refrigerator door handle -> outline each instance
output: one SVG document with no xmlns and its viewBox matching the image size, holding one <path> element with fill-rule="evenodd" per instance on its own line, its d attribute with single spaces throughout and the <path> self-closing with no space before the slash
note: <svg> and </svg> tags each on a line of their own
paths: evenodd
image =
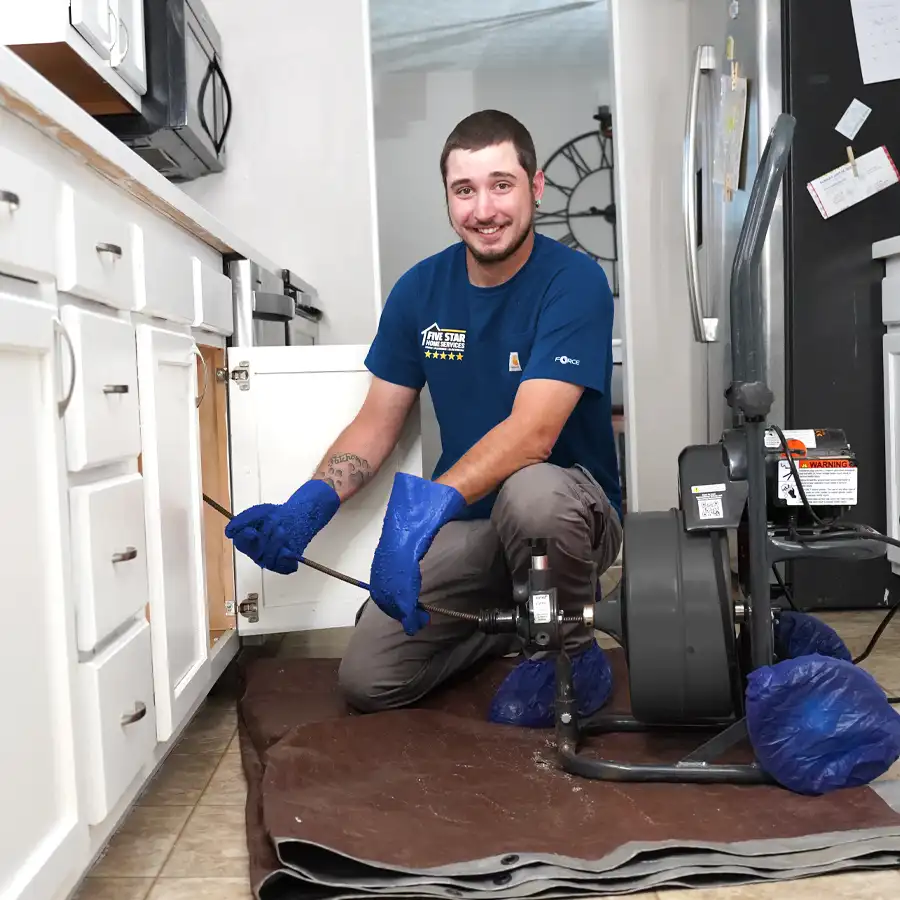
<svg viewBox="0 0 900 900">
<path fill-rule="evenodd" d="M 696 220 L 697 200 L 696 174 L 698 113 L 701 77 L 715 68 L 715 49 L 708 45 L 697 46 L 690 86 L 687 111 L 683 166 L 683 182 L 682 186 L 688 289 L 694 335 L 696 342 L 707 343 L 716 341 L 717 319 L 704 318 L 703 313 L 699 274 L 698 249 L 696 239 L 697 224 Z"/>
</svg>

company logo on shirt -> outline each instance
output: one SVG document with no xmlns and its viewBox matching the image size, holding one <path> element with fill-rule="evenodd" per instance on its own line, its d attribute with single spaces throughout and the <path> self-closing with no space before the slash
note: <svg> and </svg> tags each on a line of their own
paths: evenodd
<svg viewBox="0 0 900 900">
<path fill-rule="evenodd" d="M 509 355 L 509 372 L 521 372 L 522 370 L 518 352 L 513 351 Z"/>
<path fill-rule="evenodd" d="M 435 322 L 421 332 L 425 358 L 434 359 L 459 361 L 463 359 L 466 341 L 466 330 L 452 329 L 443 329 Z"/>
<path fill-rule="evenodd" d="M 564 355 L 555 357 L 555 361 L 560 363 L 563 365 L 572 365 L 579 366 L 581 361 Z"/>
</svg>

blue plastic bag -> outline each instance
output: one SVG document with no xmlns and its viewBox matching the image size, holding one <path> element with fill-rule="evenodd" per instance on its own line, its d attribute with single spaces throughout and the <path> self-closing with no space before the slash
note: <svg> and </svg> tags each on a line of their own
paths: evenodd
<svg viewBox="0 0 900 900">
<path fill-rule="evenodd" d="M 784 611 L 778 614 L 774 628 L 776 656 L 780 660 L 791 659 L 814 654 L 852 661 L 852 657 L 844 642 L 830 626 L 811 615 L 796 612 Z"/>
<path fill-rule="evenodd" d="M 818 655 L 810 655 L 754 670 L 749 676 L 746 698 L 747 725 L 751 744 L 762 768 L 782 786 L 801 794 L 819 795 L 843 788 L 868 784 L 881 775 L 900 757 L 900 716 L 887 701 L 884 691 L 866 671 L 846 661 Z"/>
<path fill-rule="evenodd" d="M 550 728 L 554 727 L 556 686 L 555 661 L 551 658 L 524 660 L 510 672 L 499 687 L 491 703 L 488 719 L 494 723 L 530 728 Z M 572 655 L 572 678 L 578 716 L 586 718 L 600 709 L 608 700 L 612 692 L 612 671 L 606 655 L 594 640 L 582 653 Z"/>
</svg>

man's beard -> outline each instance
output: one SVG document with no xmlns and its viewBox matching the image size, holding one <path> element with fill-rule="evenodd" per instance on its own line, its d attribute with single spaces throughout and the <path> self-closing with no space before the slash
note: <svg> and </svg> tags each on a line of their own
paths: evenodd
<svg viewBox="0 0 900 900">
<path fill-rule="evenodd" d="M 481 264 L 488 265 L 501 263 L 516 253 L 523 245 L 528 238 L 533 226 L 533 213 L 520 233 L 510 245 L 505 249 L 483 253 L 463 236 L 463 240 L 475 260 Z"/>
</svg>

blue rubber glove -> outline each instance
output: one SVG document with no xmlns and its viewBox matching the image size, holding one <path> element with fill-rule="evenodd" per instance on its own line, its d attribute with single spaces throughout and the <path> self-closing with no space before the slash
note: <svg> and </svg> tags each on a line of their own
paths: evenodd
<svg viewBox="0 0 900 900">
<path fill-rule="evenodd" d="M 340 499 L 335 489 L 322 480 L 310 480 L 304 484 L 283 504 L 266 503 L 255 505 L 234 516 L 225 529 L 225 535 L 233 541 L 235 547 L 262 567 L 280 574 L 294 573 L 309 542 L 332 518 L 340 506 Z"/>
<path fill-rule="evenodd" d="M 408 635 L 413 635 L 428 622 L 428 615 L 417 606 L 421 585 L 420 562 L 430 547 L 439 529 L 467 506 L 464 498 L 455 488 L 403 473 L 396 473 L 385 516 L 381 537 L 375 552 L 371 568 L 370 587 L 372 599 L 386 614 L 399 621 Z"/>
</svg>

